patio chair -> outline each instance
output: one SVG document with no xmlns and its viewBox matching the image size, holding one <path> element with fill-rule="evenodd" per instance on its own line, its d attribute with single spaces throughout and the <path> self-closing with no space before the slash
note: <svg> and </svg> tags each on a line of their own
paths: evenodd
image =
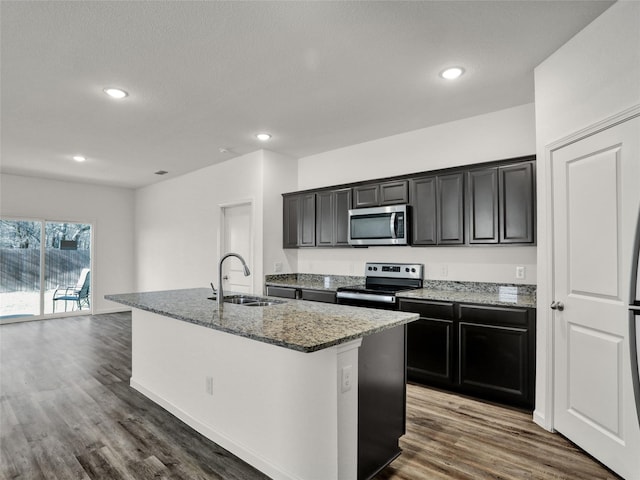
<svg viewBox="0 0 640 480">
<path fill-rule="evenodd" d="M 81 271 L 80 276 L 76 285 L 67 287 L 58 287 L 53 294 L 53 311 L 55 314 L 56 301 L 65 301 L 65 313 L 67 310 L 67 302 L 70 301 L 74 302 L 73 309 L 75 309 L 76 305 L 79 310 L 84 306 L 90 307 L 89 293 L 90 285 L 90 269 L 86 268 Z"/>
</svg>

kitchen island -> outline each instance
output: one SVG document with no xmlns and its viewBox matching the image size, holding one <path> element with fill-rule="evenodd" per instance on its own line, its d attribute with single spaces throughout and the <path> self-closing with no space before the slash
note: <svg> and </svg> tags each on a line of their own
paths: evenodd
<svg viewBox="0 0 640 480">
<path fill-rule="evenodd" d="M 405 324 L 418 318 L 418 314 L 367 309 L 294 300 L 262 307 L 224 303 L 219 311 L 207 288 L 111 295 L 104 298 L 132 307 L 132 371 L 131 386 L 166 409 L 202 434 L 275 479 L 319 480 L 369 478 L 399 454 L 398 439 L 404 432 L 405 396 Z"/>
</svg>

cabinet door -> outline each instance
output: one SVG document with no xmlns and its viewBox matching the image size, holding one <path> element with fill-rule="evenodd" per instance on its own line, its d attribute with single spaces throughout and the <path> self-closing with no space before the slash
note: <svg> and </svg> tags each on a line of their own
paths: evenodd
<svg viewBox="0 0 640 480">
<path fill-rule="evenodd" d="M 334 205 L 335 209 L 334 222 L 334 245 L 339 246 L 349 246 L 348 239 L 349 219 L 348 212 L 351 207 L 352 196 L 350 188 L 334 191 L 335 198 Z"/>
<path fill-rule="evenodd" d="M 301 203 L 300 207 L 301 209 L 299 219 L 299 246 L 315 246 L 315 230 L 316 226 L 315 217 L 315 193 L 303 194 L 301 197 Z"/>
<path fill-rule="evenodd" d="M 412 229 L 412 245 L 435 245 L 437 242 L 437 218 L 436 214 L 437 210 L 436 199 L 436 176 L 426 177 L 411 180 L 411 195 L 412 217 L 413 222 Z"/>
<path fill-rule="evenodd" d="M 430 384 L 445 385 L 452 385 L 455 380 L 455 351 L 456 345 L 454 323 L 454 304 L 447 302 L 411 301 L 400 299 L 400 310 L 419 314 L 421 319 L 407 324 L 407 374 L 410 379 Z"/>
<path fill-rule="evenodd" d="M 468 210 L 467 209 L 469 244 L 485 244 L 498 243 L 499 239 L 499 219 L 498 196 L 498 167 L 470 170 L 467 174 Z"/>
<path fill-rule="evenodd" d="M 298 248 L 298 221 L 300 210 L 300 197 L 296 195 L 291 196 L 283 196 L 283 248 Z"/>
<path fill-rule="evenodd" d="M 382 206 L 386 205 L 403 204 L 408 203 L 408 181 L 395 181 L 391 182 L 381 183 L 379 188 L 380 190 L 380 205 Z"/>
<path fill-rule="evenodd" d="M 527 398 L 528 388 L 528 371 L 530 367 L 528 363 L 527 344 L 527 331 L 523 329 L 466 323 L 459 323 L 459 375 L 460 385 L 501 397 L 515 397 L 523 400 Z"/>
<path fill-rule="evenodd" d="M 334 222 L 335 196 L 333 192 L 329 191 L 330 192 L 321 192 L 316 194 L 316 246 L 334 246 Z"/>
<path fill-rule="evenodd" d="M 453 322 L 449 320 L 444 320 L 422 318 L 408 324 L 407 353 L 407 373 L 410 379 L 422 381 L 435 381 L 439 383 L 452 384 L 454 371 L 452 366 L 453 360 L 452 350 Z"/>
<path fill-rule="evenodd" d="M 458 341 L 458 373 L 460 386 L 464 391 L 527 407 L 533 407 L 535 351 L 535 312 L 530 309 L 494 306 L 466 305 L 459 306 Z"/>
<path fill-rule="evenodd" d="M 500 226 L 500 243 L 534 243 L 534 171 L 532 162 L 518 164 L 499 168 Z"/>
<path fill-rule="evenodd" d="M 379 184 L 367 184 L 369 185 L 364 185 L 353 187 L 354 203 L 354 208 L 361 208 L 378 206 L 380 201 L 379 194 Z"/>
<path fill-rule="evenodd" d="M 464 224 L 463 220 L 464 202 L 464 175 L 462 172 L 456 174 L 437 176 L 438 208 L 438 217 L 437 240 L 438 244 L 464 244 Z"/>
</svg>

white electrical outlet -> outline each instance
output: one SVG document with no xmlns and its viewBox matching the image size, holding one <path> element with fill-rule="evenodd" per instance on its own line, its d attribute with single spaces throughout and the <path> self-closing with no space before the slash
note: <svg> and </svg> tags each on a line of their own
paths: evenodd
<svg viewBox="0 0 640 480">
<path fill-rule="evenodd" d="M 282 272 L 283 264 L 280 262 L 275 262 L 274 265 L 274 272 Z"/>
<path fill-rule="evenodd" d="M 516 279 L 525 279 L 526 275 L 526 267 L 524 266 L 516 266 Z"/>
<path fill-rule="evenodd" d="M 448 265 L 444 264 L 445 265 L 441 265 L 440 272 L 441 270 L 441 276 L 442 278 L 446 278 L 448 275 Z"/>
<path fill-rule="evenodd" d="M 342 394 L 350 390 L 351 390 L 353 381 L 352 376 L 352 365 L 349 365 L 342 368 L 341 388 Z"/>
<path fill-rule="evenodd" d="M 213 377 L 209 377 L 208 375 L 205 380 L 205 393 L 210 394 L 208 395 L 213 395 Z"/>
</svg>

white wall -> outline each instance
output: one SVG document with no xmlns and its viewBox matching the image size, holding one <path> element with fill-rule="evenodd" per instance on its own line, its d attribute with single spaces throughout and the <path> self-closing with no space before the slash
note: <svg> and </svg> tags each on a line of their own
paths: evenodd
<svg viewBox="0 0 640 480">
<path fill-rule="evenodd" d="M 31 218 L 92 224 L 94 237 L 92 282 L 93 288 L 93 310 L 96 314 L 123 310 L 122 306 L 104 300 L 104 294 L 131 292 L 134 288 L 134 253 L 133 244 L 134 216 L 134 191 L 130 189 L 68 182 L 3 174 L 0 177 L 0 206 L 2 216 Z"/>
<path fill-rule="evenodd" d="M 546 354 L 552 347 L 548 340 L 552 283 L 550 230 L 552 221 L 550 200 L 551 194 L 549 159 L 545 157 L 545 147 L 571 134 L 640 103 L 640 1 L 618 1 L 535 69 L 535 95 L 538 168 L 538 263 L 537 356 L 536 400 L 535 421 L 549 429 L 552 425 L 550 417 L 552 392 L 550 386 L 552 375 Z"/>
<path fill-rule="evenodd" d="M 274 266 L 277 262 L 282 264 L 282 271 L 289 272 L 298 272 L 297 255 L 294 250 L 282 248 L 283 236 L 283 208 L 282 193 L 293 191 L 297 190 L 298 164 L 297 159 L 268 151 L 264 151 L 264 175 L 263 179 L 264 217 L 264 274 L 276 273 Z"/>
<path fill-rule="evenodd" d="M 535 153 L 535 116 L 533 103 L 380 139 L 300 159 L 298 169 L 298 186 L 300 190 L 423 171 L 511 158 Z M 427 268 L 426 278 L 437 279 L 536 284 L 536 246 L 522 247 L 371 247 L 364 249 L 302 249 L 298 251 L 298 271 L 308 273 L 327 273 L 363 275 L 365 261 L 424 262 Z M 515 280 L 515 265 L 526 265 L 527 277 L 523 280 Z"/>
<path fill-rule="evenodd" d="M 136 229 L 135 242 L 138 278 L 136 289 L 140 291 L 202 287 L 208 286 L 210 282 L 217 284 L 217 270 L 219 255 L 220 205 L 251 200 L 254 206 L 252 279 L 254 292 L 262 293 L 264 280 L 264 263 L 289 262 L 282 248 L 282 202 L 280 194 L 285 191 L 295 190 L 295 160 L 275 153 L 260 150 L 237 158 L 137 190 L 136 195 Z"/>
</svg>

